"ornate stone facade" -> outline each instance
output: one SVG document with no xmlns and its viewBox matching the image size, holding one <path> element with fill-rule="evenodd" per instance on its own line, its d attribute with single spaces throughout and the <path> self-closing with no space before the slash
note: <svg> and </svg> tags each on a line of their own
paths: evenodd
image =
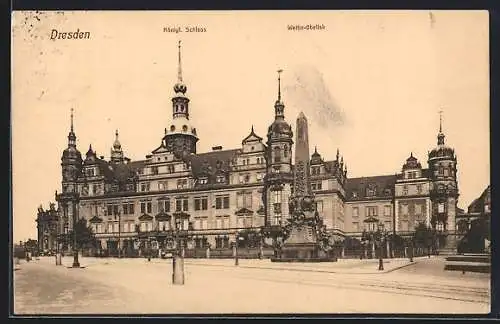
<svg viewBox="0 0 500 324">
<path fill-rule="evenodd" d="M 458 192 L 456 180 L 456 157 L 452 149 L 444 146 L 444 134 L 440 131 L 438 147 L 429 154 L 429 168 L 423 170 L 412 154 L 399 174 L 359 178 L 347 178 L 347 167 L 338 151 L 334 160 L 324 160 L 316 148 L 309 163 L 294 166 L 291 153 L 294 145 L 292 127 L 285 121 L 285 106 L 281 97 L 280 80 L 278 76 L 278 97 L 274 104 L 274 119 L 269 127 L 265 144 L 252 126 L 239 148 L 229 149 L 214 147 L 211 152 L 197 153 L 198 132 L 189 119 L 191 113 L 187 87 L 182 78 L 179 47 L 179 71 L 172 100 L 172 120 L 162 132 L 160 145 L 151 151 L 144 160 L 134 161 L 127 159 L 117 130 L 109 161 L 89 147 L 84 160 L 76 147 L 76 135 L 73 128 L 73 112 L 67 146 L 62 155 L 62 192 L 55 196 L 59 206 L 59 231 L 72 227 L 75 218 L 84 218 L 89 222 L 104 248 L 121 237 L 122 245 L 129 244 L 143 233 L 159 233 L 173 229 L 175 215 L 183 215 L 186 226 L 196 236 L 211 235 L 207 238 L 213 246 L 218 239 L 230 237 L 233 241 L 238 229 L 259 228 L 265 225 L 285 226 L 290 219 L 289 206 L 291 196 L 295 194 L 293 184 L 294 167 L 301 173 L 309 175 L 317 210 L 325 225 L 329 231 L 359 232 L 363 230 L 363 220 L 370 216 L 377 217 L 395 231 L 410 230 L 420 220 L 432 224 L 444 221 L 447 229 L 454 229 L 454 216 Z M 441 214 L 439 205 L 445 201 L 445 217 Z M 406 224 L 406 204 L 408 206 L 408 220 Z"/>
</svg>

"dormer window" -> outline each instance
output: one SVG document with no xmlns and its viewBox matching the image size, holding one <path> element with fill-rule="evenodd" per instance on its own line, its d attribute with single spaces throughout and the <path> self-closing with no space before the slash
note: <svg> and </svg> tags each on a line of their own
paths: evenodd
<svg viewBox="0 0 500 324">
<path fill-rule="evenodd" d="M 311 168 L 311 174 L 314 175 L 319 175 L 320 173 L 320 168 L 319 166 L 315 166 Z"/>
<path fill-rule="evenodd" d="M 358 193 L 355 191 L 352 192 L 352 197 L 355 198 L 359 197 L 358 196 Z"/>
<path fill-rule="evenodd" d="M 217 176 L 216 181 L 218 183 L 224 183 L 225 181 L 225 176 Z"/>
<path fill-rule="evenodd" d="M 366 190 L 366 196 L 368 197 L 372 197 L 376 196 L 376 187 L 373 185 L 369 185 Z"/>
<path fill-rule="evenodd" d="M 206 178 L 200 178 L 199 181 L 200 184 L 207 184 L 208 183 L 208 179 Z"/>
</svg>

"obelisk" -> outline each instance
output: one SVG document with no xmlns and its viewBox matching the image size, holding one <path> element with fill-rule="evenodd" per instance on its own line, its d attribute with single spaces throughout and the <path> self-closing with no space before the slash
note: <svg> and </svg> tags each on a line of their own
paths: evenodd
<svg viewBox="0 0 500 324">
<path fill-rule="evenodd" d="M 309 164 L 309 152 L 308 129 L 307 119 L 302 111 L 298 117 L 296 123 L 296 127 L 295 158 L 294 187 L 294 196 L 297 198 L 311 196 Z"/>
<path fill-rule="evenodd" d="M 336 258 L 332 258 L 325 254 L 320 247 L 319 240 L 321 235 L 318 220 L 318 215 L 311 189 L 309 168 L 310 164 L 308 133 L 308 122 L 302 111 L 297 118 L 296 129 L 294 184 L 294 194 L 291 198 L 289 207 L 291 217 L 287 227 L 289 234 L 281 249 L 280 258 L 271 259 L 272 261 L 285 262 L 313 262 L 336 261 Z"/>
</svg>

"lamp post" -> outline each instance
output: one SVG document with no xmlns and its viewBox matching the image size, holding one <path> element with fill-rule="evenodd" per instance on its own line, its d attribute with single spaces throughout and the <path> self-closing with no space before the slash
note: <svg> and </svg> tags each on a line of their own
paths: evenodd
<svg viewBox="0 0 500 324">
<path fill-rule="evenodd" d="M 184 263 L 183 254 L 181 250 L 183 248 L 179 245 L 183 245 L 182 244 L 179 233 L 182 227 L 182 219 L 175 217 L 175 236 L 176 248 L 172 260 L 173 266 L 172 283 L 179 285 L 184 285 Z"/>
<path fill-rule="evenodd" d="M 77 223 L 76 210 L 76 203 L 75 201 L 72 205 L 73 211 L 73 254 L 74 258 L 72 267 L 75 268 L 80 268 L 80 265 L 78 257 L 77 240 L 77 226 L 76 221 Z"/>
<path fill-rule="evenodd" d="M 374 235 L 377 229 L 377 224 L 380 222 L 374 217 L 372 216 L 370 217 L 364 221 L 367 225 L 368 229 L 368 234 L 369 242 L 371 243 L 372 257 L 373 259 L 375 256 L 375 239 Z"/>
<path fill-rule="evenodd" d="M 238 266 L 239 265 L 238 250 L 239 240 L 240 238 L 239 233 L 236 233 L 235 246 L 235 266 Z"/>
<path fill-rule="evenodd" d="M 379 239 L 379 266 L 378 270 L 384 270 L 383 261 L 383 241 L 385 241 L 385 232 L 384 225 L 381 221 L 378 225 L 378 228 L 377 235 Z"/>
<path fill-rule="evenodd" d="M 118 205 L 118 209 L 115 210 L 115 221 L 118 217 L 118 258 L 121 258 L 121 212 Z"/>
</svg>

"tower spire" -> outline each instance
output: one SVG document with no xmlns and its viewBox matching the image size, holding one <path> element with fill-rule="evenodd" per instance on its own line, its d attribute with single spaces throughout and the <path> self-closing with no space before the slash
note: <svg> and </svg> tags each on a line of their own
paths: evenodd
<svg viewBox="0 0 500 324">
<path fill-rule="evenodd" d="M 442 115 L 443 111 L 441 110 L 439 111 L 440 119 L 439 133 L 442 133 Z"/>
<path fill-rule="evenodd" d="M 444 145 L 444 140 L 445 136 L 443 132 L 442 131 L 442 116 L 443 112 L 441 109 L 439 112 L 440 117 L 440 121 L 438 137 L 438 145 Z"/>
<path fill-rule="evenodd" d="M 178 82 L 183 82 L 182 76 L 182 72 L 181 55 L 181 40 L 179 40 L 178 43 Z"/>
<path fill-rule="evenodd" d="M 283 71 L 284 70 L 280 69 L 276 72 L 278 72 L 278 97 L 276 101 L 274 106 L 275 108 L 275 119 L 284 119 L 284 105 L 282 101 L 281 100 L 281 74 Z"/>
<path fill-rule="evenodd" d="M 70 116 L 71 121 L 70 126 L 70 130 L 73 134 L 74 130 L 73 121 L 73 113 L 74 109 L 72 107 L 71 109 L 71 116 L 70 114 L 71 118 Z"/>
<path fill-rule="evenodd" d="M 68 135 L 68 146 L 72 146 L 72 147 L 76 146 L 76 135 L 74 132 L 74 123 L 73 118 L 74 120 L 74 113 L 73 115 L 74 109 L 72 108 L 69 110 L 71 111 L 70 116 L 70 131 Z"/>
<path fill-rule="evenodd" d="M 278 102 L 281 102 L 281 91 L 280 80 L 281 80 L 280 78 L 281 74 L 283 71 L 284 70 L 280 69 L 276 72 L 278 72 Z"/>
</svg>

